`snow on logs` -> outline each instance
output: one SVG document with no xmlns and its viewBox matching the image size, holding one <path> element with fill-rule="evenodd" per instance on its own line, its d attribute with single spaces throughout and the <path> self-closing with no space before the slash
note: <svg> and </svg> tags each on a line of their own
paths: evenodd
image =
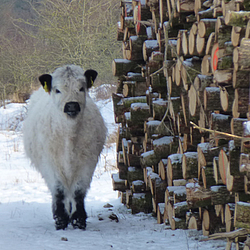
<svg viewBox="0 0 250 250">
<path fill-rule="evenodd" d="M 153 212 L 157 217 L 158 223 L 169 223 L 172 229 L 183 228 L 191 228 L 200 229 L 206 235 L 222 230 L 230 231 L 239 226 L 249 228 L 250 222 L 242 217 L 238 210 L 248 208 L 241 203 L 250 201 L 250 184 L 249 133 L 244 133 L 244 124 L 249 120 L 250 38 L 249 4 L 245 1 L 169 1 L 127 0 L 121 2 L 121 18 L 118 25 L 117 38 L 122 41 L 123 59 L 114 59 L 112 66 L 113 75 L 118 78 L 117 91 L 113 96 L 115 119 L 120 125 L 117 136 L 117 166 L 120 174 L 113 176 L 114 189 L 121 191 L 121 200 L 134 212 Z M 200 129 L 195 129 L 190 122 L 197 124 Z"/>
</svg>

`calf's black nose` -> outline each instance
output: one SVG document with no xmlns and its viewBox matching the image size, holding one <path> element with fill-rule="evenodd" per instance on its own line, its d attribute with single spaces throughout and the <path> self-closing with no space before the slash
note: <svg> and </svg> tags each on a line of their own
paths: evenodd
<svg viewBox="0 0 250 250">
<path fill-rule="evenodd" d="M 65 104 L 64 111 L 66 114 L 73 118 L 74 116 L 75 118 L 80 111 L 81 111 L 80 106 L 78 102 L 69 102 Z"/>
</svg>

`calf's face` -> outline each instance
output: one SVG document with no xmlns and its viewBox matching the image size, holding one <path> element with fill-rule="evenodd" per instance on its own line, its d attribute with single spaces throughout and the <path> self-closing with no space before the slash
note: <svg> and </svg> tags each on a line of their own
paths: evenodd
<svg viewBox="0 0 250 250">
<path fill-rule="evenodd" d="M 97 72 L 94 70 L 88 70 L 84 72 L 79 66 L 72 65 L 70 66 L 66 66 L 59 68 L 51 75 L 47 74 L 40 76 L 39 79 L 45 91 L 49 93 L 52 99 L 54 104 L 60 111 L 65 113 L 69 118 L 75 118 L 81 112 L 83 112 L 86 104 L 86 94 L 88 90 L 92 85 L 97 76 Z"/>
</svg>

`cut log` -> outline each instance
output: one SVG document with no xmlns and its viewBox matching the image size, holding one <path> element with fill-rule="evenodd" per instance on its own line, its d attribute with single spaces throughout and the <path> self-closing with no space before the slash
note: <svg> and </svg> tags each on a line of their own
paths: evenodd
<svg viewBox="0 0 250 250">
<path fill-rule="evenodd" d="M 205 38 L 204 37 L 208 38 L 212 31 L 213 32 L 215 30 L 215 26 L 217 19 L 213 19 L 209 18 L 210 19 L 201 19 L 198 23 L 198 33 L 201 38 Z"/>
<path fill-rule="evenodd" d="M 196 49 L 199 56 L 204 56 L 205 54 L 206 45 L 206 41 L 205 37 L 200 37 L 200 36 L 198 33 L 196 36 Z"/>
<path fill-rule="evenodd" d="M 158 164 L 158 171 L 159 175 L 163 181 L 164 180 L 165 180 L 167 176 L 166 177 L 167 168 L 168 160 L 166 159 L 161 159 L 159 163 Z"/>
<path fill-rule="evenodd" d="M 154 150 L 156 157 L 158 157 L 159 160 L 165 158 L 166 158 L 173 153 L 177 151 L 178 146 L 176 142 L 175 141 L 173 136 L 165 136 L 159 139 L 154 140 L 153 143 Z"/>
<path fill-rule="evenodd" d="M 212 195 L 211 191 L 202 187 L 196 183 L 188 183 L 186 186 L 186 191 L 188 207 L 191 208 L 196 208 L 210 206 L 211 204 L 211 195 Z"/>
<path fill-rule="evenodd" d="M 233 26 L 232 28 L 231 37 L 231 41 L 233 46 L 235 47 L 239 45 L 242 38 L 244 38 L 245 34 L 245 28 L 242 28 L 237 26 Z"/>
<path fill-rule="evenodd" d="M 238 71 L 234 69 L 233 72 L 233 87 L 236 88 L 249 88 L 249 86 L 250 72 L 248 71 L 242 70 L 238 70 Z"/>
<path fill-rule="evenodd" d="M 131 189 L 132 187 L 132 192 L 135 193 L 140 193 L 145 191 L 146 190 L 146 186 L 144 181 L 140 180 L 137 180 L 132 182 L 132 185 Z"/>
<path fill-rule="evenodd" d="M 215 40 L 215 32 L 211 32 L 211 33 L 208 38 L 206 46 L 205 54 L 207 55 L 211 55 L 212 48 L 214 44 Z"/>
<path fill-rule="evenodd" d="M 222 182 L 219 171 L 219 157 L 214 157 L 213 162 L 214 177 L 216 184 L 221 184 Z"/>
<path fill-rule="evenodd" d="M 210 188 L 212 193 L 211 194 L 211 201 L 213 205 L 223 205 L 234 201 L 234 195 L 230 194 L 230 193 L 225 185 L 221 186 L 211 186 Z"/>
<path fill-rule="evenodd" d="M 127 178 L 129 186 L 131 186 L 133 181 L 139 180 L 143 180 L 144 179 L 143 176 L 143 172 L 141 168 L 131 167 L 128 168 Z"/>
<path fill-rule="evenodd" d="M 209 55 L 205 55 L 202 60 L 201 67 L 201 74 L 204 75 L 211 75 L 212 72 L 211 67 L 211 56 Z"/>
<path fill-rule="evenodd" d="M 142 50 L 143 52 L 143 57 L 144 61 L 148 61 L 150 56 L 153 51 L 155 51 L 159 50 L 159 45 L 157 41 L 158 40 L 148 40 L 144 41 Z"/>
<path fill-rule="evenodd" d="M 181 70 L 181 72 L 182 82 L 185 90 L 188 90 L 190 86 L 193 82 L 195 78 L 199 73 L 201 68 L 201 61 L 199 58 L 195 57 L 193 57 L 193 58 L 185 60 L 182 65 Z"/>
<path fill-rule="evenodd" d="M 230 133 L 231 131 L 230 123 L 231 119 L 231 116 L 227 115 L 220 114 L 214 113 L 211 114 L 210 124 L 210 128 L 213 130 L 219 131 L 227 133 Z M 217 156 L 219 153 L 218 151 L 218 153 Z M 225 136 L 224 137 L 225 139 Z"/>
<path fill-rule="evenodd" d="M 202 180 L 204 188 L 208 188 L 216 184 L 214 177 L 214 173 L 213 168 L 212 166 L 204 166 L 201 168 L 201 172 Z"/>
<path fill-rule="evenodd" d="M 208 235 L 206 234 L 211 234 L 219 231 L 220 225 L 221 227 L 221 222 L 220 218 L 216 217 L 215 212 L 213 209 L 208 209 L 210 210 L 204 209 L 202 216 L 202 225 L 203 235 L 206 236 Z"/>
<path fill-rule="evenodd" d="M 218 70 L 219 64 L 219 63 L 221 59 L 219 59 L 217 63 L 217 69 L 214 73 L 214 79 L 219 86 L 232 85 L 232 70 L 229 69 L 225 70 Z"/>
<path fill-rule="evenodd" d="M 182 172 L 182 154 L 172 154 L 168 157 L 167 170 L 167 174 L 168 186 L 172 186 L 173 184 L 173 180 L 177 179 L 181 179 L 183 175 Z"/>
<path fill-rule="evenodd" d="M 201 230 L 201 224 L 202 222 L 198 214 L 192 214 L 189 220 L 188 221 L 188 229 L 192 229 Z"/>
<path fill-rule="evenodd" d="M 168 101 L 167 101 L 160 99 L 156 99 L 158 100 L 154 100 L 152 104 L 153 112 L 153 118 L 156 120 L 162 120 L 162 119 L 164 116 L 168 106 Z"/>
<path fill-rule="evenodd" d="M 243 228 L 250 229 L 250 216 L 249 218 L 250 212 L 250 203 L 246 202 L 238 202 L 236 203 L 235 214 L 236 212 L 235 221 L 235 227 L 238 228 Z"/>
<path fill-rule="evenodd" d="M 234 96 L 234 91 L 232 87 L 230 88 L 226 88 L 222 87 L 220 91 L 220 100 L 221 106 L 224 112 L 225 111 L 231 110 L 232 104 L 233 104 Z"/>
<path fill-rule="evenodd" d="M 154 150 L 152 150 L 147 152 L 146 152 L 142 154 L 141 155 L 141 163 L 142 167 L 149 167 L 155 165 L 157 165 L 159 161 L 159 159 L 155 154 Z"/>
<path fill-rule="evenodd" d="M 112 180 L 113 190 L 117 190 L 122 192 L 126 191 L 127 188 L 125 184 L 125 180 L 124 179 L 120 179 L 119 176 L 118 172 L 117 174 L 112 174 L 111 179 L 112 177 Z"/>
<path fill-rule="evenodd" d="M 137 73 L 141 71 L 141 69 L 138 64 L 137 62 L 129 60 L 123 59 L 114 59 L 112 63 L 112 72 L 114 76 L 121 76 L 125 75 L 129 72 L 132 72 Z"/>
<path fill-rule="evenodd" d="M 198 153 L 196 152 L 187 152 L 183 154 L 182 159 L 182 169 L 183 177 L 184 179 L 197 178 L 198 174 Z"/>
<path fill-rule="evenodd" d="M 229 163 L 228 158 L 224 150 L 221 150 L 219 154 L 219 170 L 221 178 L 222 181 L 225 186 L 226 184 L 227 170 L 229 166 Z"/>
<path fill-rule="evenodd" d="M 234 68 L 236 70 L 248 69 L 250 68 L 250 64 L 249 59 L 250 54 L 249 50 L 250 46 L 250 39 L 243 38 L 241 41 L 240 46 L 235 48 L 233 52 L 233 56 Z"/>
<path fill-rule="evenodd" d="M 130 36 L 129 39 L 129 43 L 130 57 L 127 59 L 132 60 L 139 61 L 143 60 L 142 47 L 143 43 L 145 40 L 145 38 L 144 37 L 134 36 Z"/>
<path fill-rule="evenodd" d="M 244 126 L 243 128 L 243 123 L 247 121 L 247 118 L 233 118 L 231 121 L 230 128 L 231 126 L 231 134 L 239 136 L 243 136 L 243 132 Z M 238 139 L 234 138 L 235 147 L 236 146 L 240 146 L 241 144 L 241 139 Z"/>
<path fill-rule="evenodd" d="M 152 211 L 152 199 L 150 194 L 148 193 L 134 193 L 132 197 L 131 204 L 132 214 L 135 214 L 141 212 L 147 213 L 151 213 Z"/>
<path fill-rule="evenodd" d="M 235 95 L 232 109 L 232 113 L 234 118 L 238 118 L 240 115 L 241 114 L 245 114 L 245 117 L 247 113 L 249 108 L 248 109 L 249 99 L 249 89 L 245 89 L 245 88 L 243 89 L 235 89 Z"/>
<path fill-rule="evenodd" d="M 228 25 L 242 27 L 246 27 L 249 19 L 250 19 L 250 12 L 248 11 L 232 11 L 230 10 L 226 12 L 225 19 L 225 24 Z"/>
<path fill-rule="evenodd" d="M 214 146 L 208 142 L 204 142 L 206 143 L 201 143 L 197 145 L 198 161 L 199 162 L 201 167 L 206 166 L 211 166 L 213 163 L 213 158 L 219 154 L 219 148 Z"/>
<path fill-rule="evenodd" d="M 165 204 L 166 203 L 158 203 L 157 208 L 157 222 L 158 224 L 162 224 L 164 221 L 163 217 L 164 219 Z"/>
<path fill-rule="evenodd" d="M 220 99 L 220 88 L 218 87 L 206 87 L 204 91 L 204 109 L 207 111 L 222 110 L 221 104 L 216 101 Z"/>
</svg>

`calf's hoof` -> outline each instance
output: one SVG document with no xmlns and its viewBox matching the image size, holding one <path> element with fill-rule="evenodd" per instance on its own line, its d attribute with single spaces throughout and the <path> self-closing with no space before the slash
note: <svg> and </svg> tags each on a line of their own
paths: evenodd
<svg viewBox="0 0 250 250">
<path fill-rule="evenodd" d="M 67 229 L 67 227 L 69 223 L 69 217 L 62 217 L 64 218 L 55 216 L 54 217 L 56 230 L 64 230 L 66 227 Z"/>
</svg>

